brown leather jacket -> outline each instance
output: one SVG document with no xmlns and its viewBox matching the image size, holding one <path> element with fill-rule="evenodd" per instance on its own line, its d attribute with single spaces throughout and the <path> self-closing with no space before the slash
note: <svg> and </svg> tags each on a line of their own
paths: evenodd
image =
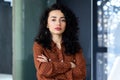
<svg viewBox="0 0 120 80">
<path fill-rule="evenodd" d="M 64 53 L 64 49 L 63 47 L 65 46 L 62 46 L 62 49 L 61 50 L 56 47 L 55 43 L 52 43 L 52 50 L 49 50 L 44 48 L 36 42 L 34 42 L 33 48 L 34 56 L 33 54 L 34 58 L 34 61 L 36 69 L 37 79 L 40 80 L 85 80 L 86 74 L 86 65 L 85 60 L 82 53 L 82 50 L 81 50 L 77 53 L 75 54 L 77 55 L 67 55 Z M 37 59 L 38 55 L 42 55 L 41 54 L 45 55 L 48 58 L 49 62 L 39 62 Z M 71 68 L 71 66 L 70 62 L 74 62 L 76 65 L 76 67 L 75 68 Z"/>
</svg>

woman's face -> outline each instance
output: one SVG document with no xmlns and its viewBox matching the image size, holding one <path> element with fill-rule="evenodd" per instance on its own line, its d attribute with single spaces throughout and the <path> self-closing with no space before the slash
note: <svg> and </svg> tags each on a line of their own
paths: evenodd
<svg viewBox="0 0 120 80">
<path fill-rule="evenodd" d="M 55 35 L 53 34 L 58 35 L 63 35 L 61 34 L 65 31 L 66 23 L 65 17 L 63 13 L 59 10 L 54 10 L 50 12 L 48 18 L 47 23 L 47 27 L 52 35 Z"/>
</svg>

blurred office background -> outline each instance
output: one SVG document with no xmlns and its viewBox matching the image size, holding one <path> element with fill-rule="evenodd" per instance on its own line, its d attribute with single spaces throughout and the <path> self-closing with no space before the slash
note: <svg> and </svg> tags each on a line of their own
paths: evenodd
<svg viewBox="0 0 120 80">
<path fill-rule="evenodd" d="M 11 3 L 8 1 L 4 0 L 0 0 L 0 80 L 12 80 L 12 54 L 13 56 L 12 49 L 12 10 Z"/>
<path fill-rule="evenodd" d="M 120 22 L 120 0 L 0 0 L 0 80 L 28 80 L 26 79 L 32 80 L 36 80 L 36 76 L 35 69 L 33 61 L 33 56 L 32 47 L 35 35 L 37 34 L 38 30 L 39 22 L 39 18 L 41 14 L 44 10 L 47 7 L 57 2 L 57 3 L 61 3 L 67 6 L 72 9 L 78 18 L 79 19 L 80 35 L 79 34 L 80 41 L 87 64 L 86 63 L 87 69 L 87 76 L 86 80 L 117 80 L 119 79 L 118 75 L 120 71 L 118 68 L 118 64 L 120 60 L 120 53 L 119 46 L 120 48 L 119 40 L 120 42 L 119 34 L 120 26 L 119 28 Z"/>
</svg>

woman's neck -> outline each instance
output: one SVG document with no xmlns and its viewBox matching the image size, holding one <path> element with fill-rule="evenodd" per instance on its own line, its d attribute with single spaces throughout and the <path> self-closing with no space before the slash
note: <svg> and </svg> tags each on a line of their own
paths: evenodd
<svg viewBox="0 0 120 80">
<path fill-rule="evenodd" d="M 61 49 L 62 36 L 60 35 L 52 35 L 52 39 L 55 44 L 56 44 L 59 49 Z"/>
<path fill-rule="evenodd" d="M 62 40 L 62 36 L 60 35 L 53 35 L 52 38 L 53 42 L 57 44 L 61 44 Z"/>
</svg>

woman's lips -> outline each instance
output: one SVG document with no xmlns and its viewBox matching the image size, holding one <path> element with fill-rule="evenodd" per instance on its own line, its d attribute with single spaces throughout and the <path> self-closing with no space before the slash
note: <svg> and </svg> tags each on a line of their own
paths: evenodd
<svg viewBox="0 0 120 80">
<path fill-rule="evenodd" d="M 56 27 L 55 30 L 60 31 L 62 29 L 60 27 Z"/>
</svg>

